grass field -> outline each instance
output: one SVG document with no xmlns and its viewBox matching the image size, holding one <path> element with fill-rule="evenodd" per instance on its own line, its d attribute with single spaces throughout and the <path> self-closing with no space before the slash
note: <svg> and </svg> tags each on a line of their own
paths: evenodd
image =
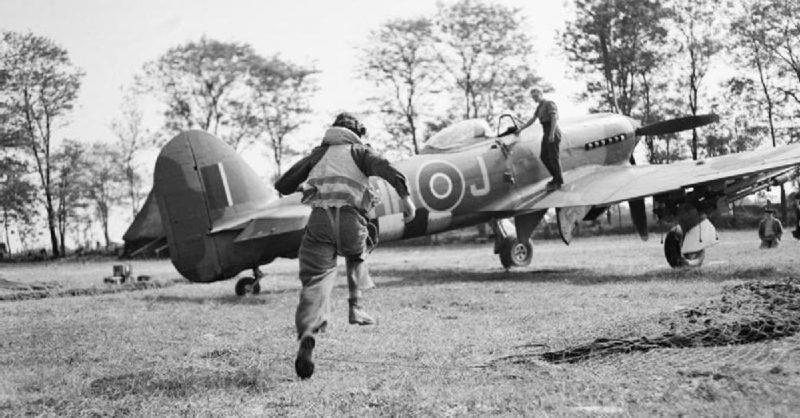
<svg viewBox="0 0 800 418">
<path fill-rule="evenodd" d="M 333 295 L 331 323 L 314 350 L 318 369 L 310 381 L 298 381 L 292 368 L 296 349 L 293 317 L 299 291 L 295 260 L 280 260 L 265 268 L 261 295 L 238 299 L 233 294 L 233 280 L 206 285 L 181 283 L 163 288 L 95 296 L 58 297 L 0 303 L 0 415 L 99 416 L 332 416 L 421 416 L 525 415 L 530 416 L 792 416 L 800 410 L 800 336 L 737 346 L 653 350 L 643 353 L 620 354 L 573 364 L 553 364 L 538 360 L 534 354 L 590 342 L 599 337 L 649 336 L 663 331 L 659 316 L 718 297 L 724 287 L 755 279 L 772 280 L 798 276 L 800 243 L 790 238 L 777 250 L 760 251 L 754 232 L 722 232 L 723 243 L 709 251 L 703 269 L 684 271 L 667 268 L 657 233 L 646 244 L 627 236 L 599 237 L 577 240 L 567 247 L 557 241 L 535 242 L 532 266 L 508 272 L 502 270 L 490 244 L 380 248 L 368 259 L 378 288 L 368 292 L 367 309 L 380 320 L 377 326 L 359 327 L 347 325 L 347 287 L 341 274 Z M 58 282 L 61 288 L 99 286 L 116 261 L 38 265 L 0 265 L 0 278 L 20 282 Z M 156 282 L 178 278 L 168 261 L 134 262 L 134 274 L 150 274 Z"/>
</svg>

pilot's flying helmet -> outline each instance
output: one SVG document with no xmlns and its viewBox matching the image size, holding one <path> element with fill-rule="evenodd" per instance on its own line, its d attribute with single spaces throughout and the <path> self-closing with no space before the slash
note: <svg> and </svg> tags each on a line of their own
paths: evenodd
<svg viewBox="0 0 800 418">
<path fill-rule="evenodd" d="M 341 127 L 346 128 L 350 130 L 360 137 L 363 137 L 366 133 L 366 128 L 356 117 L 349 113 L 344 112 L 339 114 L 336 118 L 332 125 L 332 126 L 337 127 Z"/>
</svg>

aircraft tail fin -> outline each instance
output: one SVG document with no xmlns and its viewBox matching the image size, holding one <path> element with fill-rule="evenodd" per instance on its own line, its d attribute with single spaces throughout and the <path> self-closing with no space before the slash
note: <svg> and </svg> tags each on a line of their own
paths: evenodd
<svg viewBox="0 0 800 418">
<path fill-rule="evenodd" d="M 226 218 L 239 217 L 263 208 L 275 196 L 235 150 L 211 134 L 196 129 L 179 134 L 165 145 L 158 156 L 155 167 L 153 192 L 158 205 L 173 264 L 182 275 L 192 281 L 209 282 L 226 278 L 225 261 L 226 255 L 221 251 L 223 244 L 219 235 L 209 233 L 216 223 L 226 222 Z"/>
</svg>

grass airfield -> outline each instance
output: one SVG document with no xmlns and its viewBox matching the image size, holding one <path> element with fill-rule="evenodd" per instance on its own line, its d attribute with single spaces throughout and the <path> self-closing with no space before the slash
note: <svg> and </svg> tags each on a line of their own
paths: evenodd
<svg viewBox="0 0 800 418">
<path fill-rule="evenodd" d="M 504 272 L 489 243 L 422 247 L 381 247 L 368 259 L 377 288 L 367 293 L 366 307 L 380 322 L 374 327 L 347 325 L 347 287 L 342 273 L 332 296 L 332 314 L 327 333 L 320 335 L 315 352 L 316 372 L 309 381 L 298 380 L 292 367 L 297 346 L 293 318 L 299 290 L 296 260 L 280 260 L 265 268 L 261 294 L 240 299 L 233 295 L 234 280 L 204 285 L 178 282 L 163 288 L 108 294 L 0 302 L 0 415 L 91 416 L 275 416 L 388 415 L 460 416 L 471 415 L 580 416 L 792 416 L 800 412 L 800 335 L 743 345 L 657 350 L 608 356 L 571 364 L 552 364 L 537 358 L 539 353 L 587 343 L 596 339 L 658 335 L 666 331 L 659 317 L 718 298 L 724 288 L 752 280 L 772 281 L 798 276 L 800 244 L 789 235 L 778 250 L 759 251 L 755 231 L 721 231 L 722 243 L 709 251 L 701 270 L 670 270 L 656 233 L 644 244 L 633 236 L 578 238 L 568 248 L 559 241 L 535 241 L 531 267 Z M 0 278 L 17 282 L 57 282 L 61 289 L 99 287 L 117 260 L 80 263 L 0 264 Z M 173 282 L 178 276 L 168 261 L 133 261 L 134 275 L 149 274 L 154 282 Z"/>
</svg>

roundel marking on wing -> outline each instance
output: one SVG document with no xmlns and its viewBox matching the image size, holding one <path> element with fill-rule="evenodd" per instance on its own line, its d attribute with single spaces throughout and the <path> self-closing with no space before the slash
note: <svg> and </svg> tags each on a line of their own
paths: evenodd
<svg viewBox="0 0 800 418">
<path fill-rule="evenodd" d="M 441 160 L 432 160 L 424 163 L 420 166 L 417 172 L 417 190 L 422 204 L 431 211 L 442 212 L 450 211 L 460 204 L 465 194 L 465 182 L 463 174 L 455 165 L 449 162 Z"/>
</svg>

